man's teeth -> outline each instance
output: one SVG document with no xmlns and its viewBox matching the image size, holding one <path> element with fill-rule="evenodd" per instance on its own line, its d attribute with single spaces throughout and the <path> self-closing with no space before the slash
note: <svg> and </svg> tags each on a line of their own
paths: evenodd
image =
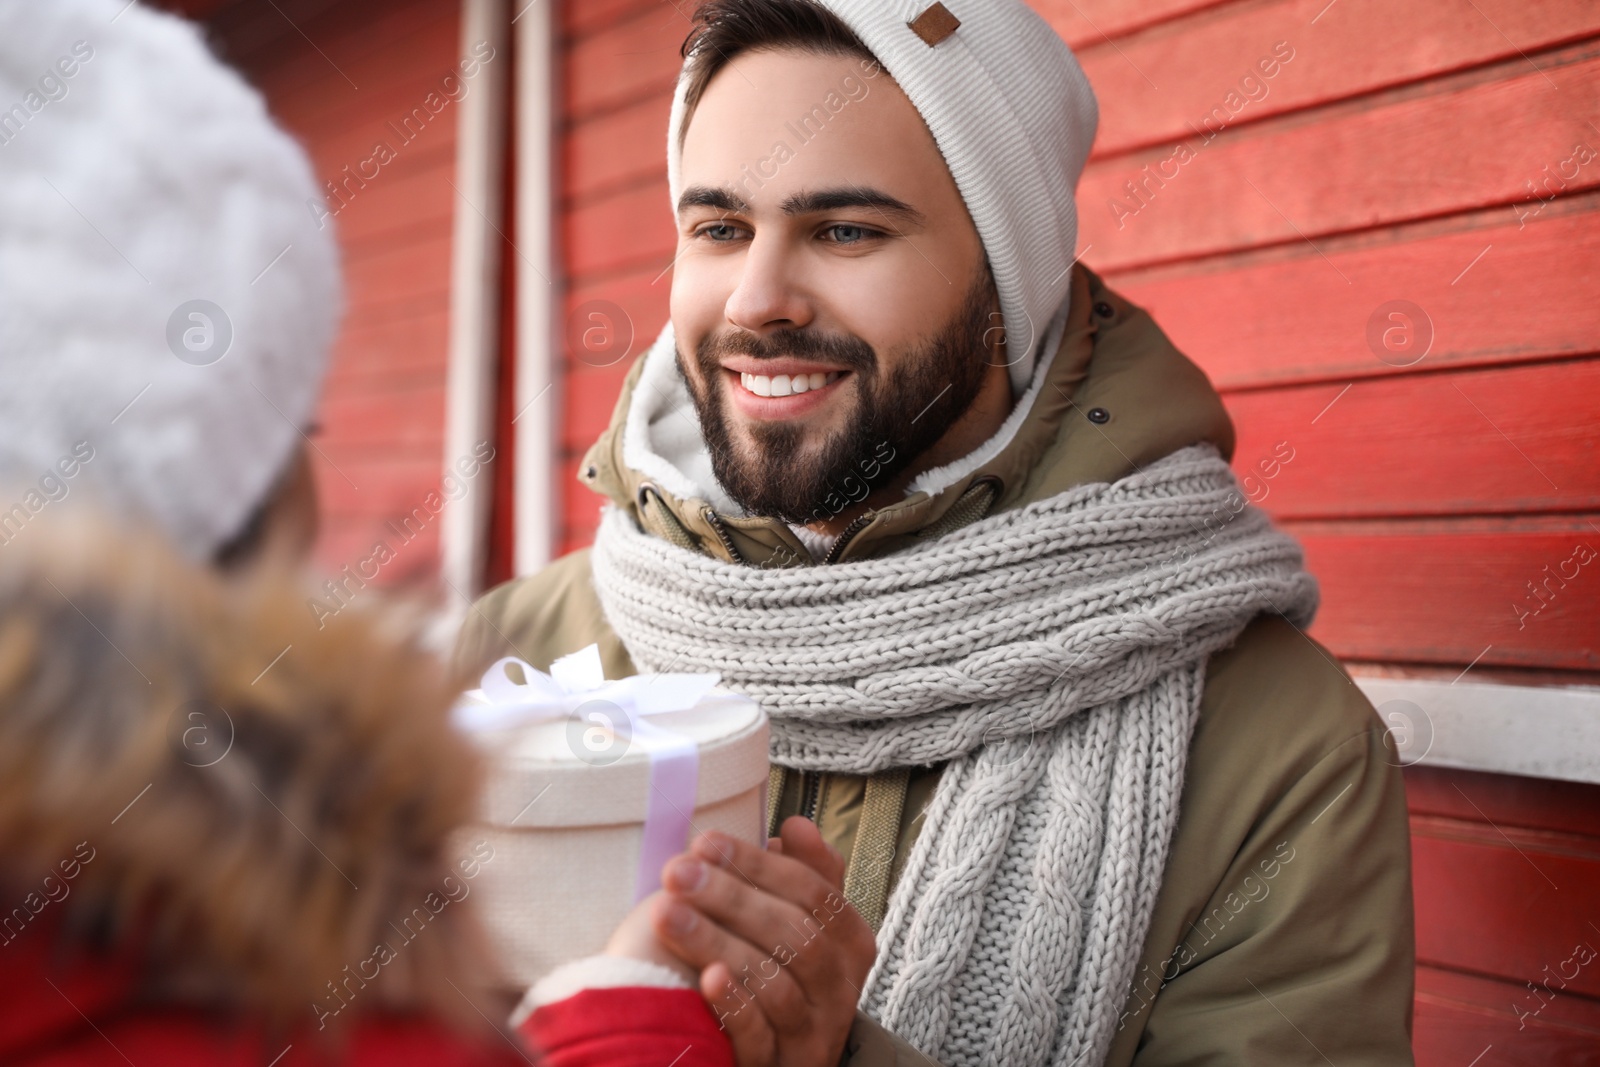
<svg viewBox="0 0 1600 1067">
<path fill-rule="evenodd" d="M 769 376 L 741 373 L 741 381 L 744 388 L 755 395 L 765 397 L 783 397 L 822 388 L 838 379 L 841 372 L 819 372 L 806 375 L 802 374 Z"/>
</svg>

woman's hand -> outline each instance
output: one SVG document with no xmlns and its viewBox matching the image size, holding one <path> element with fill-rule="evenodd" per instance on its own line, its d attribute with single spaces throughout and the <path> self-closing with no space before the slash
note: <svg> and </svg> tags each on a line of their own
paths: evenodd
<svg viewBox="0 0 1600 1067">
<path fill-rule="evenodd" d="M 636 959 L 658 964 L 680 974 L 691 988 L 700 985 L 700 971 L 687 965 L 676 955 L 665 948 L 655 934 L 652 919 L 657 902 L 666 894 L 658 889 L 634 907 L 618 926 L 604 949 L 603 955 Z"/>
</svg>

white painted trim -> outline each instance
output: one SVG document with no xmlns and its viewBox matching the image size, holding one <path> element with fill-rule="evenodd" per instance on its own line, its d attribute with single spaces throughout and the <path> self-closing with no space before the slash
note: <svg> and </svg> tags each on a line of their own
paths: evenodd
<svg viewBox="0 0 1600 1067">
<path fill-rule="evenodd" d="M 506 0 L 463 0 L 459 54 L 466 59 L 474 46 L 486 41 L 495 50 L 458 104 L 454 187 L 452 257 L 444 467 L 445 475 L 460 478 L 456 463 L 474 458 L 474 449 L 484 442 L 493 445 L 495 397 L 499 352 L 501 241 L 498 228 L 503 217 L 503 182 L 507 69 L 509 65 Z M 446 582 L 464 598 L 475 597 L 481 590 L 493 487 L 491 467 L 463 480 L 468 490 L 457 500 L 446 499 L 441 529 L 441 572 Z"/>
<path fill-rule="evenodd" d="M 560 496 L 555 485 L 559 423 L 560 368 L 559 291 L 551 282 L 557 275 L 555 248 L 555 114 L 557 57 L 554 26 L 554 4 L 548 0 L 513 0 L 522 5 L 512 21 L 516 35 L 517 61 L 516 151 L 517 347 L 515 418 L 514 571 L 519 575 L 531 573 L 553 560 L 559 521 Z"/>
<path fill-rule="evenodd" d="M 1600 783 L 1600 687 L 1542 687 L 1357 676 L 1356 681 L 1395 735 L 1400 762 L 1574 781 Z"/>
</svg>

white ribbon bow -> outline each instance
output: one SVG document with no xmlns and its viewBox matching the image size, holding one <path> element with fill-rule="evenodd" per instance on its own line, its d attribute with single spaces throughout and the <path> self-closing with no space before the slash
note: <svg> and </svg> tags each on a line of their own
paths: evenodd
<svg viewBox="0 0 1600 1067">
<path fill-rule="evenodd" d="M 555 661 L 548 675 L 515 657 L 501 658 L 484 673 L 479 690 L 470 691 L 454 710 L 456 724 L 469 732 L 480 733 L 563 720 L 584 724 L 582 738 L 573 744 L 573 755 L 589 763 L 620 739 L 625 749 L 637 741 L 649 757 L 649 789 L 634 899 L 635 903 L 659 887 L 661 869 L 668 859 L 685 848 L 697 791 L 699 755 L 697 742 L 648 721 L 656 715 L 693 709 L 720 681 L 720 673 L 691 673 L 640 675 L 607 682 L 597 645 L 592 645 Z M 521 683 L 512 681 L 505 668 L 515 663 L 526 679 Z M 623 753 L 607 753 L 606 764 L 621 758 Z M 588 743 L 596 736 L 606 739 L 598 748 Z M 620 724 L 607 712 L 614 712 L 623 720 Z"/>
</svg>

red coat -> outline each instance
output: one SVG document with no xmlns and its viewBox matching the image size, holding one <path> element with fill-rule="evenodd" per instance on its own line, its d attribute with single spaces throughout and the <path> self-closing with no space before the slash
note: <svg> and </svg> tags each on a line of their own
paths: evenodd
<svg viewBox="0 0 1600 1067">
<path fill-rule="evenodd" d="M 325 1063 L 459 1067 L 729 1065 L 732 1052 L 707 1006 L 693 990 L 621 989 L 581 994 L 536 1014 L 518 1035 L 505 1026 L 506 1005 L 483 1003 L 500 976 L 475 912 L 481 871 L 496 861 L 491 842 L 460 837 L 477 813 L 482 757 L 450 722 L 459 683 L 383 612 L 354 608 L 322 621 L 306 610 L 303 586 L 263 570 L 226 578 L 180 559 L 164 544 L 126 531 L 72 527 L 71 536 L 42 529 L 0 555 L 0 950 L 0 1065 L 289 1066 Z"/>
<path fill-rule="evenodd" d="M 225 578 L 179 559 L 165 544 L 124 531 L 73 527 L 71 537 L 41 529 L 0 555 L 0 940 L 0 1065 L 59 1065 L 292 1067 L 326 1063 L 443 1067 L 731 1066 L 731 1048 L 700 995 L 690 990 L 620 989 L 583 993 L 536 1013 L 517 1034 L 504 1024 L 508 1005 L 485 1003 L 501 976 L 475 913 L 480 873 L 496 861 L 490 841 L 459 836 L 474 823 L 482 777 L 481 756 L 450 722 L 459 683 L 383 612 L 354 608 L 322 621 L 306 610 L 304 587 L 265 570 Z"/>
<path fill-rule="evenodd" d="M 233 1067 L 304 1067 L 332 1063 L 364 1067 L 661 1067 L 733 1067 L 732 1049 L 704 1000 L 694 990 L 649 988 L 592 989 L 536 1011 L 516 1033 L 501 1025 L 502 1036 L 484 1039 L 465 1036 L 426 1018 L 375 1015 L 353 1024 L 346 1047 L 330 1052 L 311 1031 L 297 1036 L 269 1036 L 248 1019 L 227 1019 L 199 1010 L 140 1004 L 132 967 L 114 959 L 68 958 L 46 923 L 0 945 L 0 1063 L 13 1067 Z"/>
</svg>

